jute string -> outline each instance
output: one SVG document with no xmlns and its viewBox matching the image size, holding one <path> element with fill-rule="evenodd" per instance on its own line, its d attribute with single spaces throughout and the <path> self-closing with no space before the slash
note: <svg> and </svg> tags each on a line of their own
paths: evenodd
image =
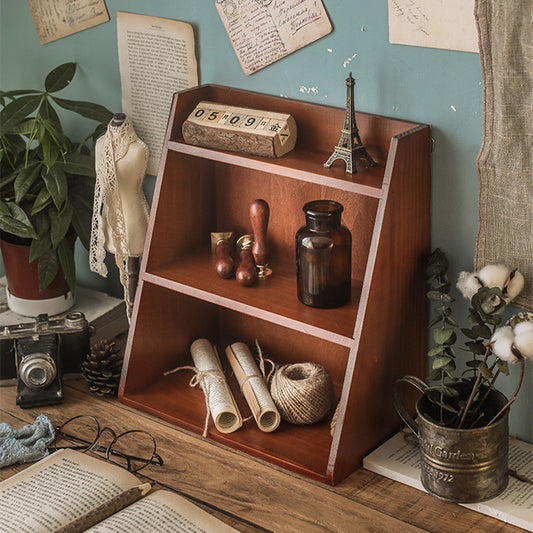
<svg viewBox="0 0 533 533">
<path fill-rule="evenodd" d="M 189 386 L 193 388 L 200 386 L 204 393 L 206 412 L 202 436 L 206 438 L 207 434 L 210 413 L 209 402 L 209 380 L 206 378 L 210 377 L 222 383 L 226 382 L 225 378 L 221 370 L 214 369 L 202 371 L 193 366 L 186 366 L 177 367 L 164 373 L 164 377 L 178 371 L 189 370 L 195 373 L 189 381 Z"/>
<path fill-rule="evenodd" d="M 333 389 L 330 376 L 322 366 L 311 362 L 288 364 L 279 368 L 273 375 L 271 386 L 271 393 L 275 403 L 283 419 L 291 423 L 301 425 L 312 424 L 323 420 L 331 411 L 333 399 Z"/>
</svg>

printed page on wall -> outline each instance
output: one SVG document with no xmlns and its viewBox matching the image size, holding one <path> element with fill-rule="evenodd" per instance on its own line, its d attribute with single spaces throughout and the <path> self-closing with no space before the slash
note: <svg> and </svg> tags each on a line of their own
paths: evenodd
<svg viewBox="0 0 533 533">
<path fill-rule="evenodd" d="M 119 62 L 122 90 L 122 110 L 132 121 L 136 132 L 149 148 L 148 174 L 157 175 L 173 93 L 198 85 L 198 79 L 193 28 L 190 24 L 176 20 L 119 12 L 117 12 L 117 30 Z"/>
<path fill-rule="evenodd" d="M 45 44 L 61 38 L 97 25 L 108 21 L 109 17 L 104 0 L 28 0 L 29 5 L 36 28 L 41 44 Z"/>
<path fill-rule="evenodd" d="M 244 73 L 249 75 L 330 33 L 332 27 L 321 0 L 216 0 L 216 7 L 221 18 Z"/>
<path fill-rule="evenodd" d="M 479 52 L 477 31 L 474 16 L 474 0 L 414 0 L 388 0 L 389 22 L 389 43 L 472 52 Z"/>
</svg>

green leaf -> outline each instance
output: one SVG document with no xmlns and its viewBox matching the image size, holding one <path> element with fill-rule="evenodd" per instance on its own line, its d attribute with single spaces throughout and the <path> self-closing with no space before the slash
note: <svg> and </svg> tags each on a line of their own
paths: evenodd
<svg viewBox="0 0 533 533">
<path fill-rule="evenodd" d="M 484 355 L 486 350 L 486 349 L 482 342 L 480 341 L 471 341 L 466 343 L 466 345 L 470 351 L 474 354 L 479 355 Z"/>
<path fill-rule="evenodd" d="M 494 377 L 492 373 L 486 364 L 487 363 L 481 362 L 478 367 L 478 370 L 485 379 L 490 380 Z"/>
<path fill-rule="evenodd" d="M 452 310 L 449 306 L 443 305 L 436 308 L 435 307 L 435 312 L 440 316 L 447 317 L 451 315 L 452 311 Z"/>
<path fill-rule="evenodd" d="M 35 126 L 35 118 L 28 118 L 11 127 L 9 133 L 17 135 L 29 135 L 32 133 Z"/>
<path fill-rule="evenodd" d="M 491 330 L 488 326 L 484 325 L 477 325 L 472 328 L 472 332 L 474 333 L 475 337 L 475 338 L 480 337 L 486 339 L 487 339 L 491 338 L 492 334 Z"/>
<path fill-rule="evenodd" d="M 67 196 L 67 179 L 64 171 L 59 166 L 55 165 L 47 170 L 43 168 L 42 176 L 47 188 L 58 211 L 62 209 L 64 203 Z"/>
<path fill-rule="evenodd" d="M 10 211 L 8 206 L 4 201 L 0 200 L 0 215 L 2 215 L 10 217 L 11 215 L 11 211 Z"/>
<path fill-rule="evenodd" d="M 43 290 L 49 286 L 55 278 L 59 270 L 59 261 L 55 250 L 49 249 L 48 251 L 41 255 L 38 261 L 38 270 L 39 286 L 40 290 Z"/>
<path fill-rule="evenodd" d="M 60 243 L 65 237 L 71 224 L 73 211 L 73 207 L 69 202 L 60 213 L 57 213 L 54 208 L 49 209 L 51 225 L 51 239 L 53 248 L 57 249 Z"/>
<path fill-rule="evenodd" d="M 57 251 L 60 263 L 68 286 L 71 292 L 74 294 L 76 289 L 76 275 L 74 255 L 73 249 L 68 241 L 64 238 L 59 244 Z"/>
<path fill-rule="evenodd" d="M 439 355 L 444 352 L 445 348 L 445 346 L 444 345 L 440 345 L 432 348 L 428 351 L 428 355 L 429 357 L 433 357 L 437 355 Z"/>
<path fill-rule="evenodd" d="M 55 102 L 64 109 L 80 114 L 80 115 L 98 122 L 109 122 L 113 115 L 113 113 L 101 105 L 84 101 L 78 101 L 63 99 L 55 97 L 52 97 Z"/>
<path fill-rule="evenodd" d="M 31 241 L 30 248 L 30 252 L 29 261 L 32 262 L 40 257 L 49 250 L 51 249 L 51 243 L 50 238 L 48 234 L 46 234 L 39 239 L 35 239 Z"/>
<path fill-rule="evenodd" d="M 466 336 L 471 339 L 476 339 L 477 337 L 478 336 L 474 334 L 473 329 L 465 328 L 461 328 L 461 332 Z"/>
<path fill-rule="evenodd" d="M 61 163 L 62 167 L 67 174 L 72 174 L 85 176 L 94 178 L 95 174 L 94 157 L 83 154 L 73 153 L 75 154 L 66 154 L 64 163 Z"/>
<path fill-rule="evenodd" d="M 14 183 L 15 201 L 18 203 L 23 199 L 31 186 L 35 181 L 39 175 L 41 166 L 38 164 L 34 164 L 20 170 L 18 173 Z"/>
<path fill-rule="evenodd" d="M 444 367 L 453 360 L 451 357 L 447 356 L 437 356 L 433 361 L 432 368 L 435 369 L 439 369 Z"/>
<path fill-rule="evenodd" d="M 440 328 L 442 329 L 437 329 L 433 331 L 433 338 L 436 344 L 453 344 L 454 340 L 455 333 L 452 328 Z"/>
<path fill-rule="evenodd" d="M 43 152 L 43 157 L 46 164 L 49 168 L 54 165 L 59 155 L 59 148 L 55 140 L 49 133 L 50 132 L 45 132 L 41 140 L 41 144 Z"/>
<path fill-rule="evenodd" d="M 39 105 L 41 99 L 41 95 L 32 95 L 30 96 L 25 96 L 11 102 L 6 106 L 3 109 L 0 113 L 0 132 L 2 135 L 10 132 L 10 130 L 29 115 L 35 111 Z"/>
<path fill-rule="evenodd" d="M 428 381 L 440 381 L 442 374 L 442 370 L 440 369 L 432 369 L 427 378 Z"/>
<path fill-rule="evenodd" d="M 507 376 L 509 375 L 509 367 L 507 362 L 497 358 L 496 362 L 497 366 L 501 373 L 502 373 Z"/>
<path fill-rule="evenodd" d="M 75 75 L 76 69 L 76 63 L 69 62 L 71 63 L 65 63 L 52 70 L 47 76 L 45 80 L 45 88 L 47 92 L 52 93 L 63 89 L 69 85 Z"/>
<path fill-rule="evenodd" d="M 37 213 L 41 211 L 48 206 L 52 202 L 50 193 L 47 188 L 42 188 L 37 197 L 32 207 L 31 211 L 31 215 L 35 215 Z"/>
<path fill-rule="evenodd" d="M 442 321 L 443 320 L 440 316 L 436 316 L 429 322 L 428 327 L 431 328 Z"/>
<path fill-rule="evenodd" d="M 73 207 L 72 222 L 75 231 L 83 245 L 89 251 L 91 233 L 92 215 L 92 196 L 83 197 L 83 196 L 77 194 L 73 194 L 70 199 Z"/>
<path fill-rule="evenodd" d="M 445 322 L 446 323 L 455 327 L 457 327 L 460 325 L 450 316 L 444 318 Z"/>
<path fill-rule="evenodd" d="M 25 211 L 19 206 L 13 202 L 9 202 L 8 205 L 11 215 L 12 216 L 0 215 L 0 220 L 2 225 L 2 229 L 7 232 L 25 238 L 38 238 L 38 235 L 35 229 L 31 223 Z"/>
</svg>

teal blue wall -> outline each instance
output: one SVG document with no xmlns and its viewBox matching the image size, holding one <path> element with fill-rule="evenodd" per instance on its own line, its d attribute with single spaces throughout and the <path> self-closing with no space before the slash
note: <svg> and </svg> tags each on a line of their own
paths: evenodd
<svg viewBox="0 0 533 533">
<path fill-rule="evenodd" d="M 477 204 L 478 184 L 475 162 L 481 143 L 482 119 L 482 84 L 478 54 L 389 44 L 387 1 L 323 0 L 334 29 L 331 34 L 250 76 L 243 74 L 212 0 L 105 0 L 111 18 L 109 22 L 45 45 L 39 43 L 27 2 L 22 0 L 1 0 L 0 85 L 3 90 L 39 87 L 48 71 L 62 62 L 77 61 L 80 71 L 63 96 L 99 102 L 115 112 L 121 111 L 121 93 L 116 42 L 116 12 L 123 11 L 181 20 L 192 24 L 195 31 L 200 84 L 213 83 L 341 107 L 345 104 L 344 79 L 350 69 L 356 79 L 356 109 L 431 124 L 436 148 L 432 156 L 432 212 L 431 223 L 432 245 L 441 247 L 449 256 L 452 276 L 462 269 L 472 270 L 477 224 Z M 510 432 L 528 441 L 533 441 L 532 414 L 532 365 L 528 365 L 528 376 L 512 412 Z M 78 245 L 77 262 L 80 283 L 121 296 L 121 290 L 116 275 L 105 280 L 90 272 L 87 265 L 87 252 Z M 504 392 L 511 393 L 515 379 L 508 379 Z M 147 194 L 153 189 L 153 177 L 146 180 Z M 76 123 L 68 127 L 76 130 Z"/>
</svg>

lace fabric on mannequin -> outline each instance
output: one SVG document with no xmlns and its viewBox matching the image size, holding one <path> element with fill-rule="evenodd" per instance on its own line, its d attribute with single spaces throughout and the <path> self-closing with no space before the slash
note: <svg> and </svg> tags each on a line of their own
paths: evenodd
<svg viewBox="0 0 533 533">
<path fill-rule="evenodd" d="M 126 117 L 121 126 L 109 126 L 102 140 L 102 149 L 98 151 L 95 163 L 96 177 L 89 259 L 90 269 L 106 278 L 108 270 L 104 262 L 106 254 L 103 221 L 103 207 L 106 206 L 107 221 L 115 249 L 115 261 L 119 270 L 121 283 L 124 288 L 124 298 L 129 310 L 131 302 L 131 297 L 128 285 L 128 259 L 129 253 L 124 213 L 117 178 L 116 166 L 118 161 L 124 157 L 128 151 L 130 144 L 136 142 L 144 144 L 137 136 L 130 120 Z M 146 200 L 142 194 L 139 200 L 143 205 L 147 218 L 149 210 Z M 145 157 L 143 175 L 146 170 L 148 155 Z"/>
</svg>

